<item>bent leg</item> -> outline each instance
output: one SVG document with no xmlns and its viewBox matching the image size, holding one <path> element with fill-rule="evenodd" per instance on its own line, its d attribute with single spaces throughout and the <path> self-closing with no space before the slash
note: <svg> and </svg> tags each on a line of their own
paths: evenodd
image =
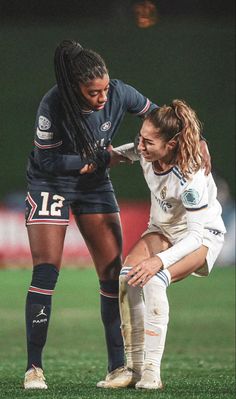
<svg viewBox="0 0 236 399">
<path fill-rule="evenodd" d="M 193 252 L 183 258 L 179 261 L 169 267 L 168 270 L 171 276 L 171 282 L 176 282 L 181 280 L 185 278 L 192 273 L 197 271 L 199 268 L 203 266 L 206 261 L 206 257 L 207 255 L 208 249 L 206 246 L 202 245 L 202 246 Z"/>
<path fill-rule="evenodd" d="M 108 371 L 110 372 L 124 365 L 124 356 L 123 341 L 120 328 L 120 319 L 118 297 L 118 289 L 119 291 L 118 281 L 119 273 L 121 268 L 122 236 L 119 214 L 114 213 L 110 214 L 88 214 L 76 216 L 77 224 L 83 236 L 94 262 L 99 279 L 100 285 L 101 315 L 104 327 L 108 354 Z"/>
<path fill-rule="evenodd" d="M 170 283 L 170 281 L 178 281 L 184 278 L 201 267 L 205 262 L 208 249 L 203 246 L 170 267 L 166 270 L 161 270 L 146 283 L 143 288 L 145 303 L 145 354 L 144 369 L 141 381 L 137 384 L 137 388 L 160 389 L 162 386 L 160 374 L 161 362 L 164 350 L 168 324 L 169 318 L 169 307 L 166 289 Z"/>
<path fill-rule="evenodd" d="M 130 269 L 145 259 L 151 257 L 156 253 L 166 249 L 170 246 L 170 244 L 165 237 L 157 233 L 149 233 L 142 237 L 135 245 L 126 258 L 120 276 L 120 311 L 121 315 L 123 336 L 127 361 L 127 366 L 136 370 L 140 371 L 143 363 L 144 355 L 144 309 L 145 309 L 142 296 L 142 291 L 139 286 L 133 287 L 128 285 L 127 282 L 126 276 Z"/>
<path fill-rule="evenodd" d="M 153 256 L 159 252 L 163 251 L 169 248 L 171 245 L 167 239 L 162 235 L 158 233 L 148 233 L 139 240 L 135 245 L 127 256 L 123 265 L 133 267 L 141 262 L 145 259 Z"/>
</svg>

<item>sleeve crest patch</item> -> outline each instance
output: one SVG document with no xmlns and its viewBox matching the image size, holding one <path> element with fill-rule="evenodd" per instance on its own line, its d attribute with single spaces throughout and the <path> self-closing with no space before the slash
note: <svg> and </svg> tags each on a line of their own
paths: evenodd
<svg viewBox="0 0 236 399">
<path fill-rule="evenodd" d="M 190 207 L 198 204 L 200 199 L 199 193 L 194 189 L 189 189 L 185 191 L 184 191 L 182 195 L 182 200 L 184 205 L 188 207 L 189 205 Z"/>
<path fill-rule="evenodd" d="M 40 115 L 39 118 L 38 125 L 40 130 L 47 130 L 51 127 L 51 123 L 49 119 L 44 116 Z"/>
</svg>

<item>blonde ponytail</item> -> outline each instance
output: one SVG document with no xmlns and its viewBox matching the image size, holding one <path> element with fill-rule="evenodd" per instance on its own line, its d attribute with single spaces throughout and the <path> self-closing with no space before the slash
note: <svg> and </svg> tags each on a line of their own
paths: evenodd
<svg viewBox="0 0 236 399">
<path fill-rule="evenodd" d="M 190 177 L 189 175 L 197 171 L 201 168 L 202 161 L 202 157 L 200 149 L 201 124 L 194 110 L 187 105 L 183 100 L 176 99 L 172 102 L 171 106 L 175 113 L 177 118 L 181 121 L 181 131 L 177 133 L 176 138 L 178 142 L 178 149 L 176 155 L 176 163 L 185 177 Z"/>
</svg>

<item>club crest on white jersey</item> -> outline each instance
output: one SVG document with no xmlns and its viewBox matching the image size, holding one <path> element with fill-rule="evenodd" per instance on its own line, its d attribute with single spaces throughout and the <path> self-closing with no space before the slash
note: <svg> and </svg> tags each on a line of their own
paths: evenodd
<svg viewBox="0 0 236 399">
<path fill-rule="evenodd" d="M 163 201 L 166 197 L 167 191 L 167 187 L 165 186 L 161 189 L 160 193 L 160 197 Z"/>
</svg>

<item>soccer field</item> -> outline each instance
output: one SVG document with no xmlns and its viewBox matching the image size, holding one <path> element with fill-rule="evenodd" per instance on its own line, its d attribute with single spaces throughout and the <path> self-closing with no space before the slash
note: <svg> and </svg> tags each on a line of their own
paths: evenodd
<svg viewBox="0 0 236 399">
<path fill-rule="evenodd" d="M 62 270 L 55 294 L 47 345 L 44 355 L 44 367 L 49 389 L 45 391 L 23 391 L 22 383 L 26 361 L 25 356 L 24 309 L 25 295 L 30 281 L 31 270 L 0 270 L 0 398 L 43 398 L 47 399 L 58 398 L 77 399 L 104 398 L 159 398 L 163 399 L 188 398 L 199 398 L 203 399 L 214 398 L 235 398 L 234 383 L 234 269 L 230 268 L 215 268 L 209 278 L 205 279 L 191 277 L 177 284 L 171 285 L 168 291 L 170 303 L 170 322 L 162 369 L 162 379 L 165 386 L 163 391 L 140 392 L 133 389 L 105 390 L 96 388 L 96 384 L 106 373 L 106 352 L 102 326 L 99 313 L 98 283 L 94 269 L 68 269 Z"/>
</svg>

